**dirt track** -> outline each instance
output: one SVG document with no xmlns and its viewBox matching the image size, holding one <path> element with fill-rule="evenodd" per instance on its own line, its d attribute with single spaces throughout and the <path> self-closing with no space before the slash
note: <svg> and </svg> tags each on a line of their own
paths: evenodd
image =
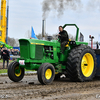
<svg viewBox="0 0 100 100">
<path fill-rule="evenodd" d="M 100 94 L 100 80 L 95 79 L 91 82 L 83 82 L 85 83 L 77 82 L 71 82 L 67 79 L 65 78 L 58 80 L 60 81 L 55 81 L 50 85 L 42 85 L 39 83 L 36 75 L 32 75 L 30 76 L 25 76 L 23 80 L 21 82 L 17 83 L 15 83 L 9 80 L 10 79 L 6 76 L 0 76 L 0 100 L 2 99 L 11 100 L 99 100 Z M 97 95 L 97 99 L 96 97 Z"/>
</svg>

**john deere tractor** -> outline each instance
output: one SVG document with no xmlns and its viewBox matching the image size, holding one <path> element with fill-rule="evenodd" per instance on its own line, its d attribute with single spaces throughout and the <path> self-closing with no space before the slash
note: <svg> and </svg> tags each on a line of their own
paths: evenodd
<svg viewBox="0 0 100 100">
<path fill-rule="evenodd" d="M 11 63 L 8 68 L 8 75 L 11 80 L 15 82 L 21 81 L 23 78 L 25 73 L 25 69 L 32 70 L 36 70 L 37 72 L 38 79 L 40 83 L 46 85 L 46 84 L 50 84 L 52 83 L 54 79 L 59 78 L 61 74 L 67 74 L 71 81 L 82 81 L 80 82 L 88 81 L 92 80 L 94 78 L 96 71 L 96 56 L 94 50 L 88 46 L 88 43 L 84 42 L 79 42 L 78 39 L 79 29 L 76 24 L 66 24 L 62 27 L 64 28 L 67 26 L 75 26 L 77 30 L 76 35 L 76 41 L 69 41 L 69 43 L 65 46 L 65 50 L 63 55 L 61 52 L 61 46 L 59 41 L 57 40 L 47 41 L 32 39 L 21 39 L 19 40 L 20 46 L 20 58 L 17 59 L 17 61 Z"/>
</svg>

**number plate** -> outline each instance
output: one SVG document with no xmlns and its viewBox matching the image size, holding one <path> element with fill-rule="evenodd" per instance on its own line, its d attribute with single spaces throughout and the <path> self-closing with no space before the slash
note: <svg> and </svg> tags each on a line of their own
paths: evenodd
<svg viewBox="0 0 100 100">
<path fill-rule="evenodd" d="M 19 64 L 21 65 L 25 65 L 25 60 L 19 60 Z"/>
</svg>

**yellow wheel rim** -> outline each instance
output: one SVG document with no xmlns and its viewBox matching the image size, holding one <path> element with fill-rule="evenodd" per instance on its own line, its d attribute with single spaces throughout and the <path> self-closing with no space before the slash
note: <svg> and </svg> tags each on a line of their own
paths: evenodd
<svg viewBox="0 0 100 100">
<path fill-rule="evenodd" d="M 15 69 L 15 74 L 17 77 L 21 76 L 21 70 L 18 65 Z"/>
<path fill-rule="evenodd" d="M 52 76 L 52 70 L 51 69 L 47 69 L 45 73 L 45 77 L 48 81 Z"/>
<path fill-rule="evenodd" d="M 94 68 L 94 61 L 93 56 L 89 53 L 87 53 L 83 56 L 81 64 L 81 69 L 84 76 L 87 77 L 91 76 L 92 73 Z"/>
</svg>

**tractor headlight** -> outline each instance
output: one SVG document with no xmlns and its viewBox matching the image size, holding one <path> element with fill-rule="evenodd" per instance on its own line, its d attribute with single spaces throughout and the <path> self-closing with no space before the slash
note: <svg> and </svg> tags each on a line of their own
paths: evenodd
<svg viewBox="0 0 100 100">
<path fill-rule="evenodd" d="M 74 40 L 73 42 L 74 46 L 76 44 Z"/>
<path fill-rule="evenodd" d="M 70 41 L 70 45 L 75 45 L 77 43 L 74 41 Z"/>
<path fill-rule="evenodd" d="M 70 44 L 72 45 L 73 43 L 71 40 Z"/>
</svg>

